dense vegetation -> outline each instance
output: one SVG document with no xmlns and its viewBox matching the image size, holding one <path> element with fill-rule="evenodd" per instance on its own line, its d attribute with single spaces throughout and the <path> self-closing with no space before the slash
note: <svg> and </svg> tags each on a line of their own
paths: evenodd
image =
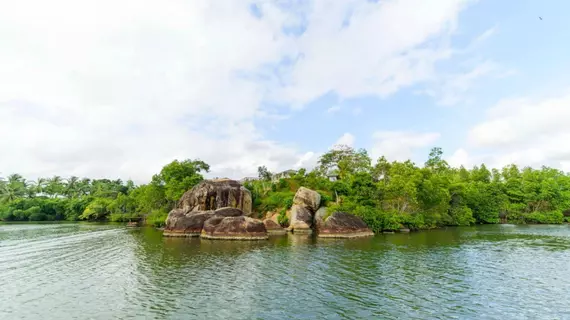
<svg viewBox="0 0 570 320">
<path fill-rule="evenodd" d="M 76 221 L 80 220 L 97 221 L 112 221 L 116 222 L 137 221 L 143 218 L 148 224 L 159 226 L 163 224 L 168 212 L 185 191 L 203 180 L 202 172 L 207 172 L 210 166 L 199 160 L 186 160 L 184 161 L 174 161 L 163 168 L 160 173 L 153 176 L 149 184 L 137 186 L 131 181 L 112 180 L 104 179 L 92 180 L 85 178 L 71 177 L 65 180 L 58 176 L 47 179 L 41 178 L 34 181 L 29 181 L 17 174 L 13 174 L 5 178 L 0 178 L 0 219 L 7 221 L 46 221 L 63 220 Z"/>
<path fill-rule="evenodd" d="M 539 170 L 528 168 L 519 169 L 516 165 L 510 165 L 499 170 L 495 169 L 489 170 L 484 164 L 468 170 L 464 167 L 452 168 L 442 158 L 442 149 L 433 148 L 426 163 L 421 168 L 410 161 L 400 162 L 389 162 L 383 156 L 373 164 L 365 149 L 355 150 L 343 145 L 322 156 L 316 168 L 309 173 L 302 169 L 288 179 L 271 182 L 264 166 L 259 169 L 260 180 L 249 182 L 245 185 L 253 191 L 255 209 L 259 212 L 272 211 L 279 213 L 286 224 L 285 212 L 290 207 L 292 194 L 300 185 L 319 191 L 330 212 L 341 210 L 361 216 L 376 232 L 403 228 L 422 229 L 449 226 L 506 222 L 513 223 L 563 223 L 570 215 L 570 176 L 558 170 L 544 167 Z"/>
<path fill-rule="evenodd" d="M 519 169 L 516 165 L 490 170 L 484 165 L 470 169 L 450 167 L 442 158 L 442 151 L 438 147 L 432 150 L 426 163 L 420 167 L 410 161 L 389 163 L 383 156 L 373 164 L 366 150 L 340 146 L 321 156 L 317 167 L 310 171 L 302 169 L 287 177 L 276 179 L 266 167 L 258 167 L 259 179 L 246 182 L 245 186 L 252 192 L 255 212 L 260 216 L 271 211 L 279 214 L 279 221 L 284 225 L 288 224 L 287 211 L 292 205 L 294 192 L 301 186 L 317 190 L 330 211 L 341 210 L 361 216 L 376 232 L 403 228 L 422 229 L 450 225 L 464 225 L 506 222 L 513 223 L 563 223 L 570 215 L 570 176 L 558 170 L 544 167 L 539 170 L 528 168 Z M 154 176 L 149 184 L 137 186 L 131 181 L 101 179 L 93 180 L 74 177 L 63 179 L 58 176 L 30 181 L 17 174 L 0 179 L 0 219 L 7 221 L 79 220 L 120 222 L 143 219 L 148 224 L 158 226 L 162 225 L 168 212 L 185 191 L 204 179 L 202 174 L 209 171 L 209 165 L 199 160 L 184 160 L 170 163 Z"/>
</svg>

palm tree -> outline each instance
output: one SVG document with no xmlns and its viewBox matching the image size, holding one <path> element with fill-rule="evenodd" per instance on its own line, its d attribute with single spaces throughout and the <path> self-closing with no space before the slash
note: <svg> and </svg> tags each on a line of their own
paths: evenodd
<svg viewBox="0 0 570 320">
<path fill-rule="evenodd" d="M 59 176 L 55 176 L 47 180 L 47 185 L 45 189 L 46 193 L 51 196 L 54 197 L 63 193 L 64 187 L 63 188 L 62 178 Z"/>
<path fill-rule="evenodd" d="M 87 195 L 91 193 L 91 180 L 87 178 L 84 178 L 77 182 L 78 186 L 78 191 L 80 194 L 81 195 Z"/>
<path fill-rule="evenodd" d="M 22 196 L 26 193 L 25 186 L 25 181 L 21 175 L 17 174 L 12 174 L 5 180 L 0 178 L 0 202 L 6 203 L 11 202 Z"/>
<path fill-rule="evenodd" d="M 65 193 L 67 197 L 69 197 L 73 198 L 78 195 L 79 189 L 79 178 L 75 176 L 71 176 L 67 181 L 67 184 L 65 189 Z"/>
<path fill-rule="evenodd" d="M 41 194 L 45 192 L 47 181 L 45 178 L 37 178 L 37 179 L 34 183 L 35 192 L 38 194 Z"/>
</svg>

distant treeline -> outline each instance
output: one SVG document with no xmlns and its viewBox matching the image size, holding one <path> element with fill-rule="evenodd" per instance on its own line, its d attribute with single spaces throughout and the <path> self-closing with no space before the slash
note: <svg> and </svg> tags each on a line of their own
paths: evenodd
<svg viewBox="0 0 570 320">
<path fill-rule="evenodd" d="M 515 165 L 489 170 L 484 164 L 468 169 L 461 167 L 452 169 L 442 157 L 442 151 L 439 147 L 431 150 L 428 160 L 421 167 L 410 161 L 390 162 L 382 156 L 374 164 L 365 149 L 356 150 L 347 146 L 338 146 L 320 158 L 317 166 L 311 172 L 304 169 L 274 175 L 264 166 L 258 168 L 259 178 L 243 183 L 252 193 L 255 212 L 262 218 L 269 211 L 279 213 L 280 223 L 287 225 L 287 211 L 291 206 L 294 193 L 301 185 L 316 190 L 322 195 L 322 201 L 331 211 L 346 211 L 362 217 L 376 232 L 403 228 L 422 229 L 444 226 L 498 223 L 564 223 L 570 215 L 570 176 L 559 170 L 546 167 L 539 169 L 526 168 L 520 169 Z M 183 193 L 204 179 L 202 174 L 209 171 L 209 165 L 198 159 L 171 162 L 154 176 L 149 184 L 137 186 L 131 181 L 101 179 L 97 180 L 55 177 L 30 181 L 17 174 L 0 179 L 0 219 L 7 221 L 79 220 L 116 221 L 143 220 L 148 224 L 158 226 L 163 224 L 168 211 L 172 209 Z"/>
</svg>

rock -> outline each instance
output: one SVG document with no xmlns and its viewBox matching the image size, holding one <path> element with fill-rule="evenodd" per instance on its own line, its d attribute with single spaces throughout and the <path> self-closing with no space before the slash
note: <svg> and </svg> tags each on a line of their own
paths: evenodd
<svg viewBox="0 0 570 320">
<path fill-rule="evenodd" d="M 240 209 L 228 207 L 224 207 L 213 211 L 188 211 L 188 209 L 173 209 L 167 217 L 165 229 L 162 235 L 169 236 L 200 236 L 205 221 L 213 217 L 213 216 L 228 217 L 242 216 L 245 214 Z"/>
<path fill-rule="evenodd" d="M 244 215 L 244 212 L 241 210 L 237 208 L 229 207 L 223 207 L 225 208 L 216 209 L 213 213 L 217 216 L 229 217 L 234 216 L 240 216 Z"/>
<path fill-rule="evenodd" d="M 399 229 L 399 232 L 402 233 L 409 233 L 410 231 L 410 229 L 406 228 L 403 228 Z"/>
<path fill-rule="evenodd" d="M 260 220 L 244 216 L 235 216 L 225 217 L 216 215 L 206 221 L 205 222 L 201 233 L 201 237 L 207 239 L 232 240 L 260 240 L 267 239 L 268 235 L 264 223 Z"/>
<path fill-rule="evenodd" d="M 202 230 L 205 221 L 214 216 L 214 211 L 191 212 L 185 209 L 173 209 L 168 215 L 163 233 L 164 236 L 179 237 L 186 237 L 199 236 Z"/>
<path fill-rule="evenodd" d="M 318 231 L 318 237 L 333 238 L 351 238 L 358 237 L 373 236 L 374 234 L 368 227 L 361 218 L 345 212 L 335 212 L 328 217 L 322 224 Z"/>
<path fill-rule="evenodd" d="M 293 200 L 293 204 L 307 208 L 313 213 L 317 211 L 320 205 L 321 197 L 319 193 L 310 189 L 304 187 L 300 187 L 296 193 Z"/>
<path fill-rule="evenodd" d="M 312 225 L 313 221 L 313 215 L 311 211 L 306 207 L 299 205 L 294 204 L 292 208 L 290 225 L 291 229 L 295 232 L 302 232 L 305 230 L 311 230 Z"/>
<path fill-rule="evenodd" d="M 267 219 L 263 221 L 263 223 L 267 231 L 268 235 L 284 235 L 288 232 L 277 223 L 272 220 Z"/>
<path fill-rule="evenodd" d="M 325 218 L 327 215 L 327 207 L 322 207 L 318 209 L 314 216 L 314 226 L 317 230 L 323 227 Z"/>
<path fill-rule="evenodd" d="M 251 215 L 252 209 L 252 200 L 251 193 L 237 181 L 228 179 L 218 179 L 214 180 L 204 180 L 185 193 L 178 202 L 177 208 L 189 211 L 203 211 L 214 210 L 225 207 L 231 207 L 240 209 L 247 215 Z"/>
</svg>

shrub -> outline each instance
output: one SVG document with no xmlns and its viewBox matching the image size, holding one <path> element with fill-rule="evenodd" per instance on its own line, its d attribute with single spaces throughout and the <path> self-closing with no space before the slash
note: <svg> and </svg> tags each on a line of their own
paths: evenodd
<svg viewBox="0 0 570 320">
<path fill-rule="evenodd" d="M 525 216 L 525 222 L 529 223 L 546 224 L 560 224 L 564 222 L 564 217 L 561 211 L 551 211 L 549 212 L 533 212 Z"/>
<path fill-rule="evenodd" d="M 150 226 L 157 227 L 163 227 L 165 224 L 168 213 L 162 210 L 152 210 L 150 214 L 147 215 L 145 219 L 145 223 Z"/>
<path fill-rule="evenodd" d="M 285 178 L 284 180 L 283 178 L 279 180 L 278 185 L 278 189 L 281 191 L 285 191 L 289 190 L 289 183 Z"/>
<path fill-rule="evenodd" d="M 112 222 L 120 222 L 137 221 L 141 218 L 140 217 L 139 215 L 135 213 L 114 213 L 110 214 L 109 219 Z"/>
<path fill-rule="evenodd" d="M 328 206 L 331 201 L 332 201 L 332 197 L 330 195 L 323 191 L 317 191 L 320 195 L 321 197 L 320 206 Z"/>
<path fill-rule="evenodd" d="M 287 208 L 290 203 L 292 206 L 292 199 L 294 196 L 294 192 L 272 192 L 266 197 L 261 199 L 261 204 L 259 208 L 262 212 L 273 211 L 279 208 Z"/>
<path fill-rule="evenodd" d="M 284 205 L 286 209 L 290 209 L 292 207 L 293 203 L 293 198 L 288 198 L 284 200 Z"/>
<path fill-rule="evenodd" d="M 278 218 L 278 222 L 281 226 L 286 227 L 290 226 L 289 225 L 289 219 L 286 215 L 286 209 L 281 209 L 281 210 L 277 218 Z"/>
<path fill-rule="evenodd" d="M 448 225 L 463 226 L 472 224 L 476 221 L 473 217 L 472 210 L 466 206 L 452 206 L 449 210 L 449 217 L 448 221 L 443 221 Z"/>
</svg>

